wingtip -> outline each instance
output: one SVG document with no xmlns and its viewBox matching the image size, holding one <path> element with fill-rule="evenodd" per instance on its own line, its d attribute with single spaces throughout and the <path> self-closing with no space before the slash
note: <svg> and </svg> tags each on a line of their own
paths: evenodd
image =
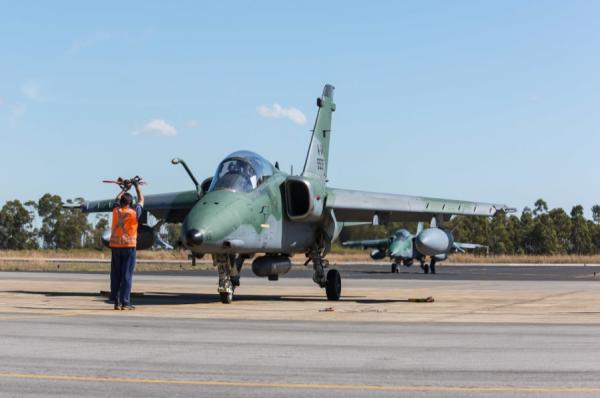
<svg viewBox="0 0 600 398">
<path fill-rule="evenodd" d="M 84 203 L 67 203 L 63 202 L 61 206 L 65 209 L 84 209 L 85 205 Z"/>
<path fill-rule="evenodd" d="M 505 205 L 501 205 L 499 206 L 495 206 L 496 210 L 497 211 L 501 211 L 507 214 L 517 213 L 517 209 L 513 207 L 509 207 Z"/>
</svg>

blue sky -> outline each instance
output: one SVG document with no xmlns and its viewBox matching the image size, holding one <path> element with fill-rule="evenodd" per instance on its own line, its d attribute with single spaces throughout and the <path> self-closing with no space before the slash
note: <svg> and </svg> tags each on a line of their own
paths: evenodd
<svg viewBox="0 0 600 398">
<path fill-rule="evenodd" d="M 316 111 L 315 100 L 326 82 L 337 86 L 329 174 L 331 185 L 346 188 L 506 203 L 521 208 L 543 196 L 551 207 L 600 204 L 597 157 L 600 146 L 600 2 L 535 1 L 293 2 L 150 2 L 0 2 L 0 203 L 13 198 L 34 199 L 49 191 L 67 197 L 103 198 L 115 195 L 115 187 L 100 183 L 102 179 L 139 174 L 149 181 L 146 193 L 188 189 L 192 186 L 183 170 L 168 163 L 173 156 L 186 159 L 200 180 L 212 174 L 219 160 L 237 149 L 251 149 L 287 168 L 301 169 Z"/>
</svg>

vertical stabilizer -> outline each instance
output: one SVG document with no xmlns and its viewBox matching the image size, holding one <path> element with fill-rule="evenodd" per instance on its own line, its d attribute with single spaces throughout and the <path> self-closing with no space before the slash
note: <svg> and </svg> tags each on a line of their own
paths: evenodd
<svg viewBox="0 0 600 398">
<path fill-rule="evenodd" d="M 322 97 L 317 99 L 318 111 L 302 175 L 304 176 L 318 178 L 325 181 L 327 176 L 328 159 L 330 138 L 331 128 L 332 112 L 334 112 L 336 107 L 333 101 L 333 94 L 335 88 L 331 85 L 327 84 L 324 88 Z"/>
<path fill-rule="evenodd" d="M 424 229 L 424 225 L 423 222 L 419 222 L 417 226 L 417 229 L 415 235 L 419 235 L 423 230 Z"/>
</svg>

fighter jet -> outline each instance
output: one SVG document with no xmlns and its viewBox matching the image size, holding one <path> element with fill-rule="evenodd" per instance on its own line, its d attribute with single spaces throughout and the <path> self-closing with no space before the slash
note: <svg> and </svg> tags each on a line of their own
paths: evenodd
<svg viewBox="0 0 600 398">
<path fill-rule="evenodd" d="M 235 289 L 240 283 L 240 271 L 245 260 L 253 259 L 252 270 L 258 276 L 276 280 L 291 269 L 291 256 L 303 253 L 314 268 L 313 281 L 325 290 L 328 300 L 339 300 L 342 287 L 340 273 L 335 269 L 330 269 L 326 256 L 345 222 L 361 222 L 428 221 L 434 217 L 440 225 L 454 214 L 490 217 L 501 211 L 509 211 L 506 205 L 429 198 L 338 189 L 329 187 L 327 177 L 330 144 L 332 115 L 336 108 L 333 98 L 335 88 L 331 85 L 325 85 L 322 96 L 317 99 L 318 110 L 303 170 L 300 175 L 287 174 L 258 154 L 248 151 L 238 151 L 227 156 L 217 167 L 214 175 L 199 183 L 185 162 L 176 158 L 171 163 L 182 165 L 195 185 L 195 189 L 183 192 L 146 195 L 144 211 L 152 214 L 161 222 L 182 222 L 181 236 L 182 244 L 197 258 L 209 253 L 218 272 L 218 292 L 223 303 L 231 303 Z M 84 202 L 80 207 L 84 212 L 110 212 L 113 200 Z M 151 241 L 155 235 L 151 226 L 140 225 L 140 241 Z"/>
<path fill-rule="evenodd" d="M 436 263 L 447 259 L 449 253 L 458 251 L 463 252 L 468 249 L 488 248 L 487 246 L 471 243 L 456 242 L 451 231 L 447 229 L 437 227 L 434 222 L 430 228 L 423 228 L 423 223 L 419 223 L 416 234 L 412 234 L 406 228 L 398 229 L 390 238 L 382 239 L 347 241 L 341 244 L 345 247 L 361 247 L 365 249 L 373 249 L 370 253 L 370 257 L 375 260 L 381 260 L 387 257 L 392 258 L 391 273 L 398 272 L 399 265 L 410 267 L 415 260 L 420 262 L 420 266 L 424 273 L 436 274 Z M 426 264 L 426 258 L 430 256 L 430 263 Z"/>
</svg>

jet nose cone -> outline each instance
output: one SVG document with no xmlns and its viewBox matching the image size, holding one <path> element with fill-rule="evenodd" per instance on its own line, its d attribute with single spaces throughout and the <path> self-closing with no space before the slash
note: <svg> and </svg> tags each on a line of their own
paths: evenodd
<svg viewBox="0 0 600 398">
<path fill-rule="evenodd" d="M 204 234 L 203 232 L 196 229 L 191 229 L 187 231 L 185 235 L 185 239 L 188 245 L 198 246 L 202 244 L 204 240 Z"/>
<path fill-rule="evenodd" d="M 433 240 L 434 242 L 436 237 L 429 230 L 425 230 L 419 234 L 418 238 L 417 238 L 420 243 L 429 246 Z"/>
<path fill-rule="evenodd" d="M 419 252 L 426 255 L 432 256 L 445 253 L 450 249 L 451 245 L 450 238 L 446 231 L 438 228 L 431 228 L 423 231 L 419 234 L 416 240 L 416 246 Z"/>
</svg>

